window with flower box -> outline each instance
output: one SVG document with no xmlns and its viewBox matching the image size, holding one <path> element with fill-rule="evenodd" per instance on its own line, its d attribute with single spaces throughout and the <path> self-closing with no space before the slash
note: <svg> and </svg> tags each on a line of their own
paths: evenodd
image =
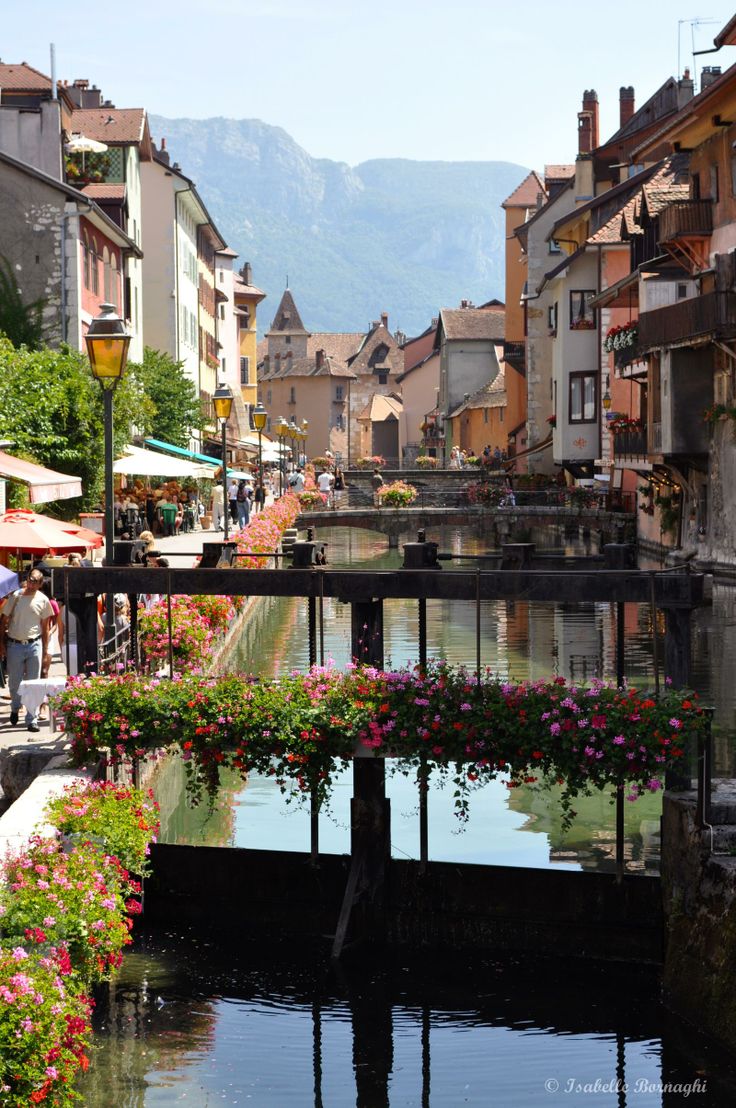
<svg viewBox="0 0 736 1108">
<path fill-rule="evenodd" d="M 595 290 L 570 290 L 570 316 L 569 327 L 573 330 L 594 330 L 596 325 L 596 311 L 590 304 L 590 299 L 596 295 Z"/>
</svg>

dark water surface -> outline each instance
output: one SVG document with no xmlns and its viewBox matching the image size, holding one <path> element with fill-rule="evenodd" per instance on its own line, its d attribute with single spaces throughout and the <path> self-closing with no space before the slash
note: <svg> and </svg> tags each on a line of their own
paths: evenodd
<svg viewBox="0 0 736 1108">
<path fill-rule="evenodd" d="M 105 1004 L 98 1005 L 95 1056 L 81 1088 L 85 1104 L 119 1108 L 170 1106 L 256 1105 L 260 1108 L 408 1108 L 472 1106 L 479 1108 L 560 1108 L 574 1103 L 619 1108 L 695 1105 L 704 1108 L 726 1108 L 736 1102 L 736 1075 L 721 1055 L 666 1014 L 657 1000 L 658 984 L 653 971 L 509 959 L 359 955 L 332 971 L 322 952 L 309 945 L 265 948 L 173 931 L 140 936 Z M 661 1092 L 661 1085 L 690 1087 L 690 1092 Z"/>
<path fill-rule="evenodd" d="M 684 1105 L 721 1108 L 736 1104 L 736 1078 L 729 1062 L 663 1009 L 655 970 L 485 957 L 354 953 L 336 971 L 310 942 L 267 948 L 251 944 L 233 919 L 234 934 L 212 936 L 141 932 L 109 997 L 99 999 L 94 1063 L 80 1087 L 86 1104 L 94 1107 L 252 1105 L 267 1108 L 456 1108 L 561 1108 L 578 1104 L 607 1108 L 659 1108 Z M 473 797 L 468 831 L 459 835 L 449 792 L 433 789 L 430 799 L 430 858 L 543 867 L 611 869 L 613 855 L 613 812 L 605 795 L 578 801 L 579 818 L 563 835 L 554 791 L 507 790 L 498 781 Z M 560 674 L 576 680 L 612 675 L 615 663 L 615 616 L 607 604 L 544 605 L 515 601 L 482 604 L 481 662 L 503 677 L 534 678 Z M 172 758 L 159 777 L 165 841 L 308 849 L 308 813 L 286 803 L 269 779 L 227 777 L 215 816 L 189 809 L 183 796 L 181 764 Z M 693 624 L 694 685 L 716 708 L 718 767 L 731 773 L 736 683 L 733 679 L 736 590 L 715 586 L 713 606 L 696 614 Z M 232 667 L 269 675 L 307 667 L 306 602 L 281 599 L 262 601 L 244 635 Z M 475 667 L 475 605 L 427 603 L 430 655 Z M 650 797 L 626 807 L 627 867 L 642 874 L 658 870 L 659 797 Z M 328 544 L 330 564 L 397 568 L 401 555 L 372 533 L 336 530 L 317 536 Z M 416 857 L 419 848 L 416 793 L 412 783 L 400 776 L 390 779 L 393 854 Z M 401 665 L 416 659 L 416 603 L 398 601 L 385 603 L 385 664 Z M 648 685 L 653 675 L 652 622 L 647 606 L 627 606 L 627 679 Z M 349 773 L 338 786 L 331 812 L 321 817 L 321 846 L 328 853 L 348 850 Z M 349 659 L 349 607 L 326 600 L 323 651 L 339 665 Z M 484 541 L 450 529 L 438 536 L 441 550 L 485 551 Z"/>
</svg>

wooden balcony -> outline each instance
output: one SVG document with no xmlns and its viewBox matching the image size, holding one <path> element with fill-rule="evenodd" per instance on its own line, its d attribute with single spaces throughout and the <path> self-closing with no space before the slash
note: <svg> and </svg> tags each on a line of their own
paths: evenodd
<svg viewBox="0 0 736 1108">
<path fill-rule="evenodd" d="M 525 375 L 526 370 L 525 359 L 525 342 L 520 342 L 504 341 L 504 360 L 508 363 L 521 374 Z"/>
<path fill-rule="evenodd" d="M 617 432 L 612 437 L 614 458 L 631 457 L 646 458 L 648 452 L 647 439 L 647 428 Z"/>
<path fill-rule="evenodd" d="M 659 215 L 659 243 L 666 243 L 673 242 L 681 238 L 692 237 L 701 238 L 710 236 L 712 232 L 712 202 L 709 198 L 704 200 L 682 200 L 673 202 L 665 207 Z"/>
<path fill-rule="evenodd" d="M 730 339 L 736 336 L 736 293 L 729 291 L 717 291 L 679 301 L 669 306 L 641 313 L 639 317 L 639 347 L 641 351 L 676 345 L 689 345 L 691 340 Z"/>
</svg>

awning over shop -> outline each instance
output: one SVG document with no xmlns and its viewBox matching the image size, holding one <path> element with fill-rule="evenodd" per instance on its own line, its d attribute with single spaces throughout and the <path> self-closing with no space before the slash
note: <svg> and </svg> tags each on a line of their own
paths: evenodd
<svg viewBox="0 0 736 1108">
<path fill-rule="evenodd" d="M 212 479 L 218 464 L 213 460 L 207 465 L 183 458 L 168 456 L 152 450 L 147 450 L 133 446 L 127 446 L 123 457 L 114 462 L 113 470 L 117 474 L 140 476 L 178 478 L 201 478 Z"/>
<path fill-rule="evenodd" d="M 146 438 L 145 444 L 161 451 L 168 453 L 177 457 L 184 458 L 204 464 L 216 467 L 220 465 L 218 458 L 198 452 L 183 448 L 152 438 Z"/>
<path fill-rule="evenodd" d="M 31 503 L 45 503 L 61 499 L 65 499 L 82 495 L 82 483 L 78 477 L 57 472 L 0 451 L 0 477 L 21 482 L 29 486 L 30 498 Z"/>
</svg>

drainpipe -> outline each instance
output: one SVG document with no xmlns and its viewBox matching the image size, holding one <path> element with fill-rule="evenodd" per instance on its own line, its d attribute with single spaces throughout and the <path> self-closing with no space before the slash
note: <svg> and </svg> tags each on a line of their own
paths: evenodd
<svg viewBox="0 0 736 1108">
<path fill-rule="evenodd" d="M 602 352 L 601 329 L 601 310 L 600 307 L 597 311 L 598 318 L 597 323 L 597 330 L 598 394 L 598 458 L 602 458 L 603 419 L 601 397 L 602 397 L 601 388 L 603 379 L 602 374 Z M 597 243 L 597 288 L 599 293 L 601 291 L 602 269 L 602 245 Z"/>
<path fill-rule="evenodd" d="M 66 248 L 66 221 L 73 218 L 78 218 L 82 215 L 92 211 L 93 205 L 84 200 L 84 207 L 75 207 L 74 212 L 62 212 L 60 217 L 61 227 L 60 259 L 61 271 L 61 292 L 60 297 L 61 319 L 61 339 L 64 344 L 68 339 L 67 303 L 66 281 L 67 277 L 66 270 L 67 255 Z"/>
</svg>

